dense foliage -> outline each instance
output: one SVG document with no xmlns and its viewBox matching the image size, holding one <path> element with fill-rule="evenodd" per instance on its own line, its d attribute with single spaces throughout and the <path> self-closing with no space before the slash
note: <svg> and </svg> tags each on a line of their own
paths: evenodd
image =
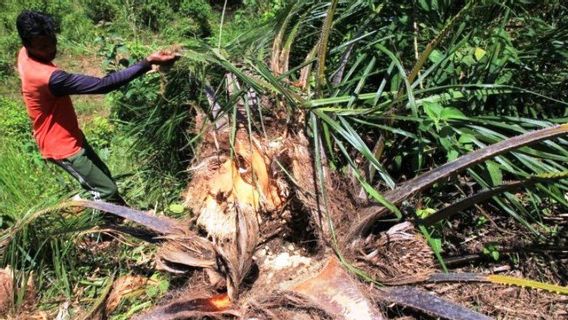
<svg viewBox="0 0 568 320">
<path fill-rule="evenodd" d="M 194 48 L 193 56 L 196 62 L 207 61 L 208 75 L 230 72 L 235 73 L 244 84 L 241 95 L 250 89 L 275 98 L 274 105 L 286 107 L 289 115 L 296 116 L 301 109 L 306 113 L 305 125 L 312 134 L 314 153 L 318 155 L 321 145 L 327 155 L 316 161 L 330 160 L 336 169 L 354 175 L 370 198 L 389 207 L 401 218 L 401 213 L 379 194 L 401 182 L 443 164 L 473 150 L 528 131 L 566 122 L 566 65 L 567 7 L 560 1 L 509 1 L 420 1 L 413 3 L 358 1 L 297 1 L 287 4 L 276 18 L 273 28 L 254 31 L 229 44 L 221 52 L 202 47 Z M 510 180 L 524 180 L 538 174 L 565 174 L 568 151 L 565 138 L 483 162 L 461 174 L 458 179 L 434 185 L 431 191 L 419 195 L 405 207 L 423 219 L 459 198 L 466 198 Z M 568 206 L 567 185 L 564 180 L 554 184 L 540 184 L 525 190 L 527 196 L 509 192 L 493 197 L 488 209 L 506 218 L 510 216 L 539 239 L 558 236 L 558 226 L 549 226 L 545 221 L 547 216 Z M 450 226 L 469 229 L 469 224 L 485 224 L 475 216 L 486 211 L 468 211 L 457 221 L 441 224 L 424 232 L 435 250 L 440 253 Z M 222 90 L 220 96 L 229 112 L 234 112 L 236 97 L 227 98 Z M 228 85 L 223 78 L 207 77 L 216 86 L 223 87 Z M 249 114 L 253 126 L 262 133 L 262 121 Z M 271 115 L 275 110 L 271 103 L 261 113 Z"/>
</svg>

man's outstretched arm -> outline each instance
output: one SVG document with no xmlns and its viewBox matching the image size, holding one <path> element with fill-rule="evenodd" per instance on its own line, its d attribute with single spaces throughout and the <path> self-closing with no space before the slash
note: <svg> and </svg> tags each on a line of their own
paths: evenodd
<svg viewBox="0 0 568 320">
<path fill-rule="evenodd" d="M 115 72 L 101 78 L 79 74 L 71 74 L 61 70 L 57 70 L 52 73 L 49 82 L 49 88 L 53 95 L 57 96 L 61 96 L 77 94 L 98 94 L 107 93 L 114 90 L 138 77 L 151 69 L 151 64 L 164 65 L 172 63 L 180 57 L 170 54 L 154 53 L 142 61 L 121 71 Z"/>
<path fill-rule="evenodd" d="M 123 70 L 113 73 L 101 78 L 79 74 L 72 74 L 61 70 L 57 70 L 52 73 L 49 82 L 49 87 L 53 95 L 58 96 L 63 96 L 77 94 L 101 94 L 110 92 L 138 77 L 151 69 L 151 64 L 145 60 Z"/>
</svg>

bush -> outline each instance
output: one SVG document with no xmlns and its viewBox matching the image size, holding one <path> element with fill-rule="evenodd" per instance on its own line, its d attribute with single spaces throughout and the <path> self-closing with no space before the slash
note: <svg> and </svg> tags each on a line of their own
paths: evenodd
<svg viewBox="0 0 568 320">
<path fill-rule="evenodd" d="M 15 70 L 16 56 L 21 44 L 19 37 L 14 33 L 2 36 L 3 33 L 2 28 L 4 27 L 0 21 L 0 48 L 2 48 L 0 51 L 0 80 L 4 79 L 15 74 Z"/>
<path fill-rule="evenodd" d="M 169 23 L 174 20 L 174 12 L 171 6 L 166 2 L 159 0 L 134 0 L 130 11 L 138 27 L 147 28 L 154 32 L 160 31 L 167 27 Z"/>
<path fill-rule="evenodd" d="M 17 16 L 24 10 L 34 10 L 43 12 L 52 15 L 57 27 L 57 30 L 61 31 L 61 42 L 64 47 L 68 41 L 75 43 L 87 43 L 94 38 L 93 24 L 87 17 L 78 0 L 44 1 L 36 0 L 18 1 L 14 0 L 0 1 L 0 36 L 0 79 L 15 75 L 14 66 L 17 52 L 21 45 L 19 37 L 17 33 L 16 24 Z"/>
<path fill-rule="evenodd" d="M 2 136 L 17 141 L 21 141 L 32 140 L 30 120 L 26 112 L 25 106 L 20 102 L 9 99 L 4 97 L 0 97 L 0 113 L 3 115 L 0 118 L 0 136 Z"/>
<path fill-rule="evenodd" d="M 112 138 L 114 133 L 114 127 L 108 119 L 100 116 L 96 116 L 85 126 L 84 131 L 86 137 L 89 143 L 98 153 L 102 152 L 106 152 L 110 147 Z"/>
<path fill-rule="evenodd" d="M 15 72 L 14 68 L 15 64 L 17 51 L 21 45 L 16 29 L 15 24 L 17 15 L 16 11 L 9 6 L 9 3 L 0 2 L 0 12 L 5 13 L 0 16 L 0 80 L 7 78 L 8 76 L 12 76 Z"/>
<path fill-rule="evenodd" d="M 104 0 L 98 1 L 82 0 L 81 3 L 85 11 L 86 16 L 90 19 L 95 23 L 106 22 L 112 22 L 118 17 L 119 13 L 119 4 L 114 0 Z"/>
<path fill-rule="evenodd" d="M 179 12 L 183 17 L 189 18 L 189 23 L 184 23 L 185 26 L 183 32 L 183 36 L 207 37 L 211 36 L 212 31 L 209 21 L 214 18 L 211 6 L 204 0 L 181 0 Z"/>
</svg>

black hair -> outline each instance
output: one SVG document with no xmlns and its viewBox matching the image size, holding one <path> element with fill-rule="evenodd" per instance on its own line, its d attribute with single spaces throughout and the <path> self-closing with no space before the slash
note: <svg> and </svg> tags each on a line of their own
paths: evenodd
<svg viewBox="0 0 568 320">
<path fill-rule="evenodd" d="M 48 15 L 37 11 L 23 10 L 17 18 L 16 24 L 18 32 L 24 46 L 30 45 L 32 38 L 39 36 L 46 36 L 55 38 L 55 25 L 53 19 Z"/>
</svg>

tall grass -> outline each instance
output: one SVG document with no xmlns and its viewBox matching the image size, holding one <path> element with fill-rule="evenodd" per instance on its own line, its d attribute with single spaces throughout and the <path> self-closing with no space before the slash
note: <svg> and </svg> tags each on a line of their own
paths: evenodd
<svg viewBox="0 0 568 320">
<path fill-rule="evenodd" d="M 84 274 L 77 270 L 77 250 L 75 240 L 79 231 L 92 227 L 97 218 L 90 212 L 74 214 L 57 210 L 44 211 L 78 191 L 78 185 L 57 167 L 42 160 L 32 137 L 29 122 L 24 106 L 18 102 L 3 98 L 0 101 L 0 109 L 5 116 L 0 123 L 0 266 L 10 266 L 15 272 L 16 296 L 16 307 L 23 302 L 28 279 L 33 273 L 36 288 L 41 290 L 41 298 L 60 296 L 71 297 L 76 283 Z"/>
<path fill-rule="evenodd" d="M 45 164 L 33 161 L 33 157 L 23 152 L 21 146 L 14 140 L 0 138 L 2 149 L 0 156 L 0 218 L 0 228 L 2 232 L 0 239 L 2 246 L 0 253 L 0 262 L 3 266 L 10 265 L 16 272 L 16 283 L 25 290 L 26 279 L 33 270 L 43 281 L 51 278 L 51 282 L 61 282 L 65 293 L 70 294 L 70 284 L 64 277 L 57 281 L 53 273 L 50 277 L 49 272 L 38 274 L 39 270 L 46 270 L 47 265 L 58 264 L 61 270 L 65 270 L 69 256 L 64 252 L 56 250 L 68 247 L 65 243 L 63 238 L 55 236 L 56 231 L 64 224 L 61 216 L 53 215 L 36 216 L 33 212 L 54 204 L 65 194 L 65 190 Z M 23 291 L 18 291 L 17 298 L 19 304 L 23 296 Z"/>
</svg>

